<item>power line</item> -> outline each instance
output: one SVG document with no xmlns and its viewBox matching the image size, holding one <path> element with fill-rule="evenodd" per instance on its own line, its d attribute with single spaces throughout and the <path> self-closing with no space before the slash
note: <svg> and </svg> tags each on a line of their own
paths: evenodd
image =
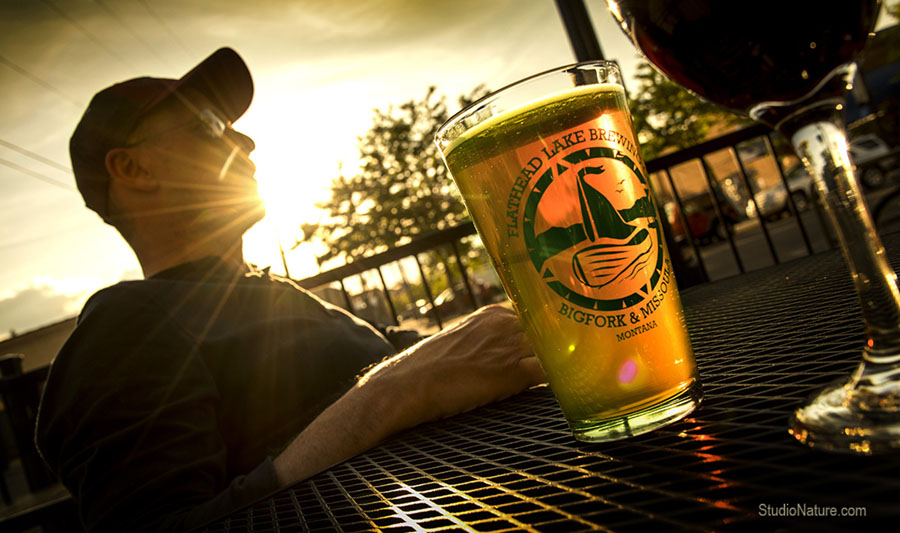
<svg viewBox="0 0 900 533">
<path fill-rule="evenodd" d="M 162 57 L 154 47 L 149 44 L 146 40 L 137 33 L 133 27 L 129 24 L 119 15 L 103 2 L 105 0 L 95 0 L 95 3 L 106 13 L 129 32 L 135 39 L 141 43 L 163 64 L 168 68 L 174 69 L 173 65 Z"/>
<path fill-rule="evenodd" d="M 6 250 L 17 247 L 31 244 L 52 238 L 58 238 L 62 234 L 59 230 L 52 233 L 45 234 L 24 238 L 9 242 L 0 242 L 0 250 Z M 96 220 L 87 219 L 74 224 L 68 223 L 64 232 L 71 233 L 75 227 L 76 228 L 89 225 L 96 225 Z"/>
<path fill-rule="evenodd" d="M 188 50 L 185 44 L 180 38 L 150 6 L 149 6 L 145 0 L 137 0 L 145 9 L 157 22 L 161 26 L 164 28 L 190 59 L 192 59 L 196 56 Z"/>
<path fill-rule="evenodd" d="M 83 106 L 73 98 L 62 91 L 53 85 L 36 76 L 25 69 L 13 63 L 3 56 L 0 56 L 0 62 L 39 85 L 51 91 L 76 107 L 80 109 Z"/>
<path fill-rule="evenodd" d="M 67 184 L 34 171 L 7 160 L 0 158 L 0 164 L 21 172 L 29 176 L 44 182 L 64 189 L 71 192 L 78 192 L 71 184 Z"/>
<path fill-rule="evenodd" d="M 43 163 L 56 169 L 68 173 L 73 173 L 72 169 L 66 166 L 44 157 L 19 146 L 13 143 L 0 139 L 0 145 Z"/>
<path fill-rule="evenodd" d="M 88 39 L 127 66 L 134 70 L 135 66 L 102 42 L 92 33 L 87 30 L 73 18 L 48 0 L 41 0 L 42 2 L 86 36 Z"/>
</svg>

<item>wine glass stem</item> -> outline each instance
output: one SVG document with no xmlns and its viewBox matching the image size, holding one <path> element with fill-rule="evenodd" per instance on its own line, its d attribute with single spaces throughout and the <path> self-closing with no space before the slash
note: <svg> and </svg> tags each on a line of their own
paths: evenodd
<svg viewBox="0 0 900 533">
<path fill-rule="evenodd" d="M 900 295 L 897 284 L 897 276 L 888 263 L 883 248 L 861 194 L 848 154 L 846 133 L 840 125 L 827 121 L 803 125 L 792 134 L 791 141 L 815 181 L 817 190 L 835 229 L 859 296 L 866 329 L 866 346 L 863 353 L 865 365 L 896 367 L 900 362 Z"/>
</svg>

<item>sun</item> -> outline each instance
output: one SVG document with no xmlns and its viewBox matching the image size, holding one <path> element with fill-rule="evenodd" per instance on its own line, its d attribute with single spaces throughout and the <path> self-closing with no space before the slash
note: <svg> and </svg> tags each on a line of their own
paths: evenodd
<svg viewBox="0 0 900 533">
<path fill-rule="evenodd" d="M 330 198 L 330 185 L 341 173 L 341 167 L 348 173 L 357 172 L 360 155 L 357 137 L 369 127 L 371 111 L 368 102 L 361 101 L 359 94 L 368 94 L 367 88 L 358 83 L 331 84 L 327 87 L 310 87 L 302 84 L 307 69 L 297 67 L 261 74 L 258 78 L 257 93 L 248 111 L 234 126 L 254 139 L 257 148 L 250 155 L 257 167 L 256 177 L 267 214 L 264 219 L 244 235 L 244 251 L 246 260 L 262 266 L 271 266 L 274 273 L 285 273 L 279 246 L 285 251 L 285 259 L 291 278 L 299 279 L 318 273 L 320 269 L 314 257 L 326 251 L 323 244 L 304 243 L 292 250 L 300 233 L 301 224 L 323 222 L 329 215 L 314 205 Z"/>
<path fill-rule="evenodd" d="M 270 266 L 273 272 L 281 274 L 289 273 L 292 278 L 299 279 L 317 273 L 318 269 L 315 258 L 316 246 L 305 244 L 295 247 L 297 240 L 301 235 L 300 228 L 302 224 L 320 222 L 327 214 L 315 206 L 316 202 L 326 199 L 328 194 L 327 186 L 323 186 L 322 180 L 308 180 L 309 165 L 300 163 L 304 158 L 276 136 L 259 134 L 250 136 L 255 137 L 258 148 L 250 155 L 257 167 L 256 175 L 259 193 L 265 204 L 267 216 L 244 235 L 244 254 L 247 261 L 263 267 Z"/>
</svg>

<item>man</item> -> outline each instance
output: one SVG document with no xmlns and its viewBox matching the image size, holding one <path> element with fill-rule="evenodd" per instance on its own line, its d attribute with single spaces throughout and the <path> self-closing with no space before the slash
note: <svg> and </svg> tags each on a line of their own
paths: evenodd
<svg viewBox="0 0 900 533">
<path fill-rule="evenodd" d="M 95 96 L 71 138 L 70 149 L 76 181 L 86 204 L 123 235 L 141 264 L 145 280 L 119 283 L 94 295 L 85 306 L 75 331 L 54 361 L 42 399 L 36 434 L 42 455 L 74 495 L 82 522 L 88 530 L 179 530 L 195 527 L 366 449 L 399 430 L 449 416 L 513 394 L 544 379 L 536 359 L 529 354 L 516 319 L 508 309 L 492 306 L 398 354 L 378 331 L 283 280 L 243 265 L 241 235 L 264 215 L 249 157 L 254 142 L 230 127 L 250 104 L 254 85 L 245 64 L 233 50 L 220 49 L 179 80 L 139 78 L 109 87 Z"/>
</svg>

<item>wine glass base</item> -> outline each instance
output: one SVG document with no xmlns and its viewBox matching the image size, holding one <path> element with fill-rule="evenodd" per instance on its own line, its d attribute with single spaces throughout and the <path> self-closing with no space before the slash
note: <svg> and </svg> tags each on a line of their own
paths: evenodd
<svg viewBox="0 0 900 533">
<path fill-rule="evenodd" d="M 794 412 L 789 422 L 789 433 L 799 441 L 814 449 L 868 455 L 892 452 L 900 454 L 900 413 L 895 410 L 885 411 L 861 410 L 855 406 L 854 395 L 860 392 L 853 387 L 854 379 L 847 383 L 830 386 L 818 394 L 812 402 Z"/>
</svg>

